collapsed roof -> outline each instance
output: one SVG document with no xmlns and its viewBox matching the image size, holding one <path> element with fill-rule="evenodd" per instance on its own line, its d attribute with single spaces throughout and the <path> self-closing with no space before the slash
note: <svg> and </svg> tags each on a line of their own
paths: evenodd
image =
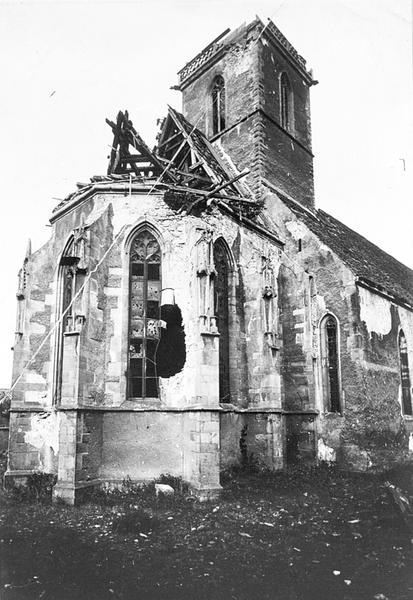
<svg viewBox="0 0 413 600">
<path fill-rule="evenodd" d="M 182 212 L 191 213 L 194 209 L 202 210 L 214 202 L 218 204 L 223 203 L 248 217 L 256 217 L 263 205 L 255 200 L 252 193 L 246 184 L 240 181 L 248 174 L 248 170 L 240 173 L 214 148 L 203 134 L 177 111 L 169 107 L 167 116 L 163 121 L 158 138 L 158 144 L 152 151 L 146 144 L 135 129 L 127 111 L 120 111 L 115 122 L 105 119 L 112 130 L 114 138 L 111 147 L 107 176 L 93 176 L 90 183 L 78 184 L 78 191 L 69 196 L 55 208 L 52 220 L 74 201 L 91 192 L 94 185 L 126 180 L 141 183 L 151 181 L 154 189 L 159 187 L 166 189 L 165 200 L 170 202 L 173 208 Z"/>
<path fill-rule="evenodd" d="M 164 197 L 171 207 L 179 212 L 188 214 L 195 210 L 201 211 L 214 202 L 219 206 L 247 218 L 254 218 L 258 228 L 268 236 L 278 236 L 274 223 L 270 222 L 261 211 L 263 205 L 262 200 L 255 198 L 243 179 L 248 172 L 239 173 L 221 152 L 208 141 L 206 137 L 179 112 L 169 107 L 159 133 L 157 146 L 151 150 L 135 130 L 127 112 L 119 112 L 116 123 L 107 120 L 114 134 L 107 176 L 93 176 L 89 184 L 78 184 L 78 191 L 70 195 L 54 209 L 51 221 L 55 220 L 69 208 L 85 199 L 99 187 L 99 191 L 112 190 L 114 183 L 124 182 L 146 184 L 151 189 L 164 189 Z M 309 211 L 298 203 L 278 194 L 282 200 L 310 230 L 350 268 L 360 282 L 392 297 L 398 302 L 413 307 L 413 271 L 323 210 Z"/>
</svg>

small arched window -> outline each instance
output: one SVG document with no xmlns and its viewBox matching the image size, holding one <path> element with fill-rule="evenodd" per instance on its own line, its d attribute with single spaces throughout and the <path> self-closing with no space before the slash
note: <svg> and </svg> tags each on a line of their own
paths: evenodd
<svg viewBox="0 0 413 600">
<path fill-rule="evenodd" d="M 341 412 L 340 391 L 339 347 L 338 342 L 338 323 L 336 318 L 332 315 L 326 315 L 320 325 L 321 351 L 322 379 L 324 402 L 326 408 L 328 412 Z"/>
<path fill-rule="evenodd" d="M 292 91 L 289 79 L 286 73 L 282 72 L 280 79 L 280 118 L 281 126 L 288 131 L 291 131 L 292 127 L 293 107 Z"/>
<path fill-rule="evenodd" d="M 219 74 L 214 80 L 212 88 L 212 117 L 213 133 L 214 135 L 224 130 L 225 128 L 225 83 L 223 77 Z"/>
<path fill-rule="evenodd" d="M 412 410 L 411 387 L 409 370 L 408 353 L 407 344 L 404 332 L 400 330 L 398 338 L 400 367 L 400 373 L 402 393 L 402 410 L 404 415 L 413 415 Z"/>
<path fill-rule="evenodd" d="M 159 327 L 160 311 L 161 279 L 161 252 L 159 243 L 151 231 L 145 228 L 141 230 L 133 237 L 130 248 L 130 260 L 129 271 L 130 275 L 129 298 L 128 367 L 128 398 L 158 398 L 158 377 L 156 365 L 156 354 L 160 337 Z"/>
</svg>

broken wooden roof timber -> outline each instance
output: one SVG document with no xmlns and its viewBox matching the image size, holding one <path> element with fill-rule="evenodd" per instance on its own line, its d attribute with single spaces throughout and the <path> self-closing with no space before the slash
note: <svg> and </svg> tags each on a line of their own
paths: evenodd
<svg viewBox="0 0 413 600">
<path fill-rule="evenodd" d="M 161 187 L 167 190 L 170 196 L 175 194 L 180 212 L 190 212 L 195 208 L 204 208 L 217 200 L 230 204 L 238 210 L 243 207 L 255 208 L 256 204 L 249 190 L 240 182 L 249 172 L 238 173 L 231 165 L 227 165 L 204 135 L 177 111 L 168 106 L 168 114 L 162 123 L 157 146 L 151 151 L 134 127 L 127 111 L 118 113 L 116 122 L 106 119 L 113 132 L 113 139 L 106 176 L 96 176 L 91 178 L 91 183 L 77 183 L 78 191 L 70 195 L 56 207 L 52 220 L 64 213 L 64 209 L 82 197 L 87 197 L 98 182 L 106 188 L 110 182 L 138 182 L 144 185 L 151 181 L 153 189 Z"/>
</svg>

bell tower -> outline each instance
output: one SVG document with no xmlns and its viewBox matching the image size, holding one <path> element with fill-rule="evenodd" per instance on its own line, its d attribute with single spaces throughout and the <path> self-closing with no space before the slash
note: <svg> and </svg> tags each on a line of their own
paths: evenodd
<svg viewBox="0 0 413 600">
<path fill-rule="evenodd" d="M 257 195 L 261 195 L 268 186 L 308 207 L 314 206 L 313 159 L 311 147 L 311 127 L 309 90 L 316 82 L 306 67 L 306 62 L 271 21 L 265 25 L 257 17 L 252 23 L 242 26 L 231 33 L 227 30 L 212 42 L 179 71 L 179 85 L 175 87 L 183 93 L 183 112 L 185 117 L 228 155 L 239 171 L 250 169 L 249 184 Z"/>
</svg>

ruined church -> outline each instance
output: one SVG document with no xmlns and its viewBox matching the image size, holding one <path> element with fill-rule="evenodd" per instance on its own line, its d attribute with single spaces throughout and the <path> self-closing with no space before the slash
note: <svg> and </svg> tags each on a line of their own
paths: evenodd
<svg viewBox="0 0 413 600">
<path fill-rule="evenodd" d="M 18 482 L 37 471 L 56 474 L 55 496 L 73 504 L 89 486 L 120 484 L 125 477 L 141 483 L 167 473 L 184 479 L 199 499 L 215 498 L 221 489 L 220 472 L 245 463 L 276 471 L 294 463 L 335 462 L 347 469 L 378 469 L 413 458 L 413 426 L 411 372 L 413 361 L 413 271 L 315 205 L 311 140 L 310 88 L 317 83 L 304 60 L 271 20 L 266 25 L 258 18 L 232 32 L 227 30 L 179 70 L 177 88 L 182 94 L 182 111 L 168 108 L 153 149 L 139 136 L 139 126 L 125 110 L 106 123 L 111 148 L 107 173 L 91 177 L 57 206 L 50 217 L 51 239 L 34 253 L 29 248 L 19 275 L 7 480 Z"/>
</svg>

